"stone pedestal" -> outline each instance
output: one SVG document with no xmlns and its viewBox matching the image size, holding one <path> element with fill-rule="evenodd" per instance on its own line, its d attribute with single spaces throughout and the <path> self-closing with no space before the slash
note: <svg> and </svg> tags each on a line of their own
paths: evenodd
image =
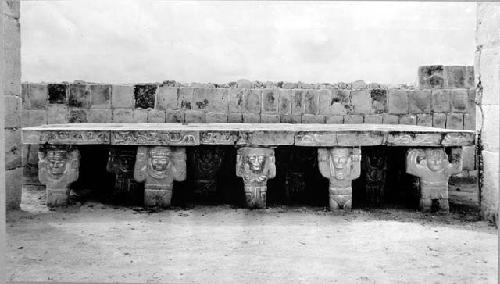
<svg viewBox="0 0 500 284">
<path fill-rule="evenodd" d="M 352 181 L 360 176 L 360 172 L 361 150 L 358 148 L 336 147 L 330 148 L 322 148 L 318 149 L 318 162 L 320 171 L 323 176 L 329 179 L 329 198 L 330 210 L 335 211 L 340 209 L 349 210 L 352 208 Z"/>
<path fill-rule="evenodd" d="M 164 208 L 170 206 L 174 180 L 179 181 L 185 180 L 186 176 L 186 156 L 185 149 L 180 147 L 173 147 L 155 146 L 151 147 L 143 146 L 139 146 L 134 169 L 134 177 L 137 182 L 145 182 L 144 203 L 145 207 L 160 207 Z"/>
<path fill-rule="evenodd" d="M 423 212 L 429 212 L 434 207 L 441 212 L 449 212 L 448 195 L 448 180 L 451 175 L 462 172 L 462 148 L 456 148 L 452 149 L 451 162 L 449 162 L 448 156 L 443 148 L 410 148 L 407 153 L 406 162 L 406 172 L 420 178 L 420 207 Z"/>
<path fill-rule="evenodd" d="M 266 208 L 267 180 L 276 176 L 276 171 L 274 149 L 270 148 L 250 147 L 244 147 L 237 150 L 236 175 L 243 178 L 245 186 L 244 187 L 245 191 L 246 203 L 249 208 Z"/>
<path fill-rule="evenodd" d="M 47 199 L 47 206 L 52 207 L 67 205 L 69 197 L 70 190 L 69 188 L 70 184 L 78 179 L 80 155 L 78 150 L 69 146 L 58 146 L 52 145 L 47 147 L 41 147 L 39 153 L 38 171 L 40 183 L 46 185 Z"/>
<path fill-rule="evenodd" d="M 126 201 L 127 203 L 131 202 L 138 190 L 138 185 L 134 178 L 134 166 L 137 152 L 135 147 L 131 148 L 127 147 L 110 148 L 108 162 L 106 168 L 107 171 L 115 174 L 115 181 L 112 194 L 111 193 L 112 202 L 117 202 Z"/>
</svg>

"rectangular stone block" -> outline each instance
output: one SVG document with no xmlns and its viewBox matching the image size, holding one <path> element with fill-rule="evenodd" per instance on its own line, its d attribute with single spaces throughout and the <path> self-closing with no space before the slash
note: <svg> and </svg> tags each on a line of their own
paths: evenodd
<svg viewBox="0 0 500 284">
<path fill-rule="evenodd" d="M 305 90 L 304 99 L 304 114 L 306 114 L 315 115 L 319 113 L 319 94 L 317 90 Z"/>
<path fill-rule="evenodd" d="M 243 114 L 241 113 L 229 113 L 228 116 L 228 123 L 242 123 L 243 121 Z"/>
<path fill-rule="evenodd" d="M 165 121 L 168 123 L 182 123 L 185 121 L 184 112 L 183 112 L 179 110 L 168 110 L 168 109 L 165 111 L 166 117 Z"/>
<path fill-rule="evenodd" d="M 206 122 L 206 118 L 205 113 L 206 112 L 193 110 L 189 110 L 185 112 L 185 122 L 188 123 L 204 123 Z"/>
<path fill-rule="evenodd" d="M 22 150 L 21 133 L 21 129 L 6 129 L 4 133 L 5 135 L 5 170 L 9 170 L 21 167 L 22 163 Z"/>
<path fill-rule="evenodd" d="M 255 113 L 244 113 L 243 116 L 243 122 L 246 123 L 259 123 L 260 121 L 260 115 Z"/>
<path fill-rule="evenodd" d="M 418 75 L 419 89 L 445 88 L 445 80 L 444 67 L 441 65 L 435 65 L 433 66 L 420 66 L 418 70 Z"/>
<path fill-rule="evenodd" d="M 377 89 L 373 89 L 369 90 L 369 92 L 371 100 L 371 107 L 374 113 L 380 114 L 383 113 L 387 112 L 388 108 L 387 101 L 387 90 L 379 88 L 375 88 Z"/>
<path fill-rule="evenodd" d="M 408 92 L 404 90 L 394 89 L 389 89 L 388 94 L 388 112 L 392 114 L 405 114 L 409 112 L 409 107 Z"/>
<path fill-rule="evenodd" d="M 474 146 L 464 146 L 463 148 L 462 146 L 463 164 L 463 170 L 475 170 L 475 166 L 476 160 L 475 162 L 476 154 L 476 147 Z"/>
<path fill-rule="evenodd" d="M 112 118 L 113 122 L 122 123 L 126 123 L 135 122 L 134 119 L 134 110 L 132 109 L 113 109 L 112 114 Z"/>
<path fill-rule="evenodd" d="M 259 114 L 261 109 L 261 103 L 262 91 L 259 89 L 252 89 L 246 94 L 245 99 L 245 110 L 244 110 L 246 113 Z"/>
<path fill-rule="evenodd" d="M 433 112 L 450 112 L 451 108 L 451 104 L 450 91 L 441 89 L 439 90 L 433 90 L 432 93 L 432 108 Z"/>
<path fill-rule="evenodd" d="M 263 123 L 279 123 L 280 121 L 280 116 L 276 114 L 261 114 L 260 122 Z"/>
<path fill-rule="evenodd" d="M 351 91 L 351 100 L 353 107 L 353 112 L 357 114 L 369 114 L 373 113 L 371 106 L 372 105 L 371 98 L 369 90 L 355 90 Z"/>
<path fill-rule="evenodd" d="M 319 91 L 318 89 L 319 103 L 319 114 L 326 115 L 334 115 L 332 106 L 331 108 L 332 100 L 332 90 L 330 89 L 320 89 Z"/>
<path fill-rule="evenodd" d="M 280 115 L 287 115 L 291 114 L 292 98 L 293 90 L 285 89 L 277 89 L 278 94 L 279 93 L 278 97 L 279 101 L 278 106 L 278 111 Z"/>
<path fill-rule="evenodd" d="M 134 98 L 134 88 L 133 86 L 125 85 L 113 85 L 112 88 L 112 93 L 111 100 L 112 108 L 120 109 L 121 108 L 133 108 L 135 103 Z"/>
<path fill-rule="evenodd" d="M 206 122 L 211 123 L 227 123 L 228 121 L 228 114 L 226 113 L 216 113 L 208 112 L 210 113 L 206 113 Z"/>
<path fill-rule="evenodd" d="M 150 109 L 147 115 L 147 122 L 150 123 L 163 123 L 166 121 L 166 117 L 165 110 L 154 109 Z"/>
<path fill-rule="evenodd" d="M 155 107 L 160 110 L 174 110 L 178 109 L 177 101 L 178 95 L 178 88 L 165 86 L 163 85 L 158 88 L 158 92 L 157 96 L 156 105 Z"/>
<path fill-rule="evenodd" d="M 374 114 L 370 115 L 365 115 L 364 118 L 364 123 L 371 124 L 382 124 L 383 122 L 383 114 Z"/>
<path fill-rule="evenodd" d="M 432 126 L 435 127 L 442 128 L 446 128 L 446 113 L 434 113 L 433 116 L 433 122 Z"/>
<path fill-rule="evenodd" d="M 398 124 L 399 122 L 399 117 L 397 115 L 387 114 L 383 114 L 382 121 L 383 124 Z"/>
<path fill-rule="evenodd" d="M 354 115 L 344 115 L 344 124 L 359 124 L 363 123 L 363 116 L 361 115 L 356 115 L 352 114 Z"/>
<path fill-rule="evenodd" d="M 210 112 L 228 113 L 229 97 L 227 89 L 221 88 L 195 88 L 193 94 L 193 110 L 202 110 Z"/>
<path fill-rule="evenodd" d="M 433 125 L 433 116 L 434 115 L 425 113 L 423 114 L 417 114 L 417 125 L 424 126 L 432 127 Z"/>
<path fill-rule="evenodd" d="M 399 124 L 412 125 L 416 125 L 416 115 L 412 114 L 408 114 L 404 115 L 401 115 L 399 119 Z"/>
<path fill-rule="evenodd" d="M 331 115 L 326 117 L 326 123 L 329 124 L 342 124 L 344 123 L 344 119 L 343 115 Z"/>
<path fill-rule="evenodd" d="M 473 115 L 466 113 L 464 115 L 464 130 L 476 130 L 476 116 L 474 112 L 474 115 Z"/>
<path fill-rule="evenodd" d="M 7 95 L 3 97 L 5 105 L 4 110 L 5 111 L 4 115 L 4 127 L 8 128 L 11 127 L 19 127 L 21 126 L 21 122 L 22 112 L 21 114 L 22 106 L 22 99 L 18 96 L 13 96 Z"/>
<path fill-rule="evenodd" d="M 467 112 L 467 107 L 469 103 L 469 94 L 468 89 L 452 89 L 450 94 L 451 98 L 451 111 L 456 113 L 460 112 L 462 113 Z"/>
<path fill-rule="evenodd" d="M 270 114 L 277 115 L 279 106 L 278 107 L 279 99 L 279 93 L 278 89 L 264 89 L 262 92 L 262 108 L 261 112 L 264 114 Z M 278 122 L 279 120 L 279 115 L 278 117 Z"/>
<path fill-rule="evenodd" d="M 408 91 L 409 108 L 409 112 L 413 114 L 422 113 L 430 113 L 431 109 L 431 91 L 429 90 L 416 90 L 412 91 Z"/>
<path fill-rule="evenodd" d="M 111 85 L 104 84 L 100 84 L 98 85 L 92 85 L 90 86 L 91 94 L 90 93 L 91 99 L 91 108 L 100 109 L 109 109 L 111 106 L 111 99 L 110 101 L 111 93 Z"/>
<path fill-rule="evenodd" d="M 280 115 L 280 122 L 283 123 L 288 123 L 297 124 L 302 122 L 302 115 Z"/>
<path fill-rule="evenodd" d="M 323 115 L 319 115 L 305 114 L 303 115 L 302 116 L 302 123 L 311 124 L 315 123 L 318 124 L 324 124 L 325 122 L 325 116 Z"/>
<path fill-rule="evenodd" d="M 87 109 L 73 108 L 69 108 L 68 114 L 68 118 L 67 118 L 69 123 L 86 123 L 88 122 L 87 117 Z"/>
<path fill-rule="evenodd" d="M 12 170 L 5 170 L 5 185 L 6 207 L 7 210 L 15 209 L 19 209 L 21 201 L 22 191 L 22 180 L 23 168 L 16 168 Z"/>
<path fill-rule="evenodd" d="M 68 122 L 67 117 L 68 119 L 68 108 L 66 105 L 54 104 L 53 105 L 49 105 L 47 111 L 47 118 L 48 124 L 59 124 L 66 123 Z"/>
<path fill-rule="evenodd" d="M 350 90 L 326 89 L 323 90 L 319 90 L 320 94 L 320 114 L 331 115 L 343 115 L 348 114 L 348 109 L 351 110 L 353 105 L 350 105 Z"/>
<path fill-rule="evenodd" d="M 45 110 L 40 110 L 34 109 L 36 110 L 23 110 L 23 116 L 22 121 L 23 127 L 39 126 L 45 124 L 47 124 L 47 111 Z"/>
<path fill-rule="evenodd" d="M 445 74 L 445 84 L 446 88 L 466 88 L 465 84 L 466 78 L 466 66 L 444 66 Z"/>
<path fill-rule="evenodd" d="M 86 84 L 70 84 L 69 87 L 68 106 L 71 107 L 86 108 L 90 108 L 91 103 L 90 100 L 90 86 Z"/>
<path fill-rule="evenodd" d="M 464 124 L 463 118 L 463 114 L 461 113 L 448 113 L 447 115 L 446 124 L 446 128 L 448 129 L 452 129 L 463 130 Z"/>
<path fill-rule="evenodd" d="M 48 102 L 48 86 L 45 84 L 28 84 L 28 95 L 27 93 L 29 100 L 29 109 L 46 109 Z"/>
<path fill-rule="evenodd" d="M 179 109 L 184 110 L 190 110 L 194 108 L 193 106 L 194 94 L 194 88 L 187 88 L 183 87 L 178 89 L 177 105 Z"/>
<path fill-rule="evenodd" d="M 48 84 L 48 100 L 50 104 L 66 104 L 67 102 L 67 85 L 63 84 Z"/>
<path fill-rule="evenodd" d="M 292 90 L 292 106 L 291 104 L 292 111 L 292 115 L 300 115 L 304 114 L 304 109 L 305 111 L 304 104 L 304 95 L 305 91 L 300 89 L 294 89 L 296 90 Z"/>
<path fill-rule="evenodd" d="M 475 82 L 474 66 L 466 66 L 466 71 L 465 84 L 465 88 L 474 88 L 476 87 Z"/>
<path fill-rule="evenodd" d="M 229 101 L 229 112 L 232 113 L 242 113 L 244 110 L 246 100 L 246 96 L 249 91 L 250 90 L 245 89 L 232 88 L 228 89 Z"/>
<path fill-rule="evenodd" d="M 112 115 L 112 110 L 110 109 L 90 109 L 89 111 L 88 109 L 87 119 L 89 123 L 109 123 L 113 122 Z"/>
</svg>

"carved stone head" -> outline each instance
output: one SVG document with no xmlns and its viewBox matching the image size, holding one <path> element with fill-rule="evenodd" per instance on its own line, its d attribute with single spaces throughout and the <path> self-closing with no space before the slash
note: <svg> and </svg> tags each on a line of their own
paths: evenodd
<svg viewBox="0 0 500 284">
<path fill-rule="evenodd" d="M 261 172 L 262 170 L 265 166 L 265 156 L 262 154 L 258 154 L 252 153 L 245 157 L 245 163 L 248 165 L 249 169 L 253 171 L 254 172 Z"/>
<path fill-rule="evenodd" d="M 161 177 L 165 177 L 168 173 L 171 164 L 170 155 L 171 152 L 169 148 L 165 147 L 155 147 L 150 150 L 148 160 L 148 169 L 151 175 L 157 178 Z"/>
<path fill-rule="evenodd" d="M 447 163 L 447 156 L 445 152 L 441 149 L 426 149 L 426 153 L 427 167 L 432 171 L 436 172 L 444 169 Z"/>
<path fill-rule="evenodd" d="M 348 148 L 333 148 L 331 151 L 331 159 L 333 166 L 335 177 L 338 179 L 343 179 L 350 174 L 350 170 L 352 161 L 351 161 L 350 157 L 349 150 Z"/>
<path fill-rule="evenodd" d="M 50 176 L 55 179 L 57 179 L 63 176 L 66 171 L 68 159 L 67 158 L 67 152 L 64 150 L 48 150 L 46 155 L 47 163 L 47 171 Z"/>
<path fill-rule="evenodd" d="M 251 176 L 264 176 L 268 178 L 274 177 L 276 173 L 275 159 L 274 154 L 274 150 L 269 148 L 256 148 L 246 147 L 244 148 L 238 149 L 237 160 L 237 175 L 250 177 Z"/>
</svg>

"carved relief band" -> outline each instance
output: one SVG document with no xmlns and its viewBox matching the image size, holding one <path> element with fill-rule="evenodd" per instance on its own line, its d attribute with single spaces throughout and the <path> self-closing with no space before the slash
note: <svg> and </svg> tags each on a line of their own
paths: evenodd
<svg viewBox="0 0 500 284">
<path fill-rule="evenodd" d="M 276 171 L 274 149 L 270 148 L 248 147 L 244 147 L 237 150 L 236 175 L 243 178 L 245 191 L 246 203 L 249 208 L 266 208 L 267 180 L 276 177 Z"/>
<path fill-rule="evenodd" d="M 41 147 L 38 153 L 39 160 L 38 163 L 38 169 L 39 179 L 42 184 L 46 185 L 47 199 L 47 206 L 52 207 L 64 205 L 67 205 L 70 191 L 69 185 L 77 180 L 79 175 L 79 167 L 80 157 L 79 152 L 76 148 L 69 146 L 64 146 L 48 145 L 50 146 Z"/>
<path fill-rule="evenodd" d="M 443 148 L 410 148 L 407 153 L 406 160 L 406 172 L 420 178 L 420 209 L 425 212 L 430 211 L 433 204 L 437 202 L 438 210 L 445 212 L 449 212 L 448 195 L 448 180 L 450 176 L 461 172 L 463 163 L 462 156 L 462 149 L 458 148 L 452 149 L 451 164 L 447 155 Z"/>
<path fill-rule="evenodd" d="M 115 174 L 115 181 L 112 194 L 113 202 L 120 201 L 133 201 L 133 196 L 131 196 L 139 190 L 139 185 L 134 179 L 134 166 L 136 158 L 136 153 L 137 151 L 135 147 L 115 147 L 110 149 L 106 170 L 111 173 Z"/>
<path fill-rule="evenodd" d="M 185 131 L 163 131 L 157 130 L 158 131 L 135 130 L 133 131 L 129 130 L 119 131 L 113 132 L 111 136 L 112 140 L 112 144 L 119 145 L 177 145 L 181 146 L 188 145 L 192 146 L 199 145 L 199 133 L 192 131 L 193 132 Z"/>
<path fill-rule="evenodd" d="M 144 203 L 146 207 L 170 207 L 173 188 L 173 181 L 183 181 L 186 177 L 186 156 L 185 149 L 180 147 L 173 147 L 157 146 L 151 147 L 139 146 L 134 169 L 134 177 L 137 182 L 145 182 Z"/>
<path fill-rule="evenodd" d="M 318 162 L 320 171 L 323 176 L 329 179 L 329 202 L 331 211 L 341 209 L 350 210 L 352 207 L 352 180 L 357 179 L 360 175 L 361 150 L 359 148 L 337 147 L 331 148 L 318 148 Z"/>
</svg>

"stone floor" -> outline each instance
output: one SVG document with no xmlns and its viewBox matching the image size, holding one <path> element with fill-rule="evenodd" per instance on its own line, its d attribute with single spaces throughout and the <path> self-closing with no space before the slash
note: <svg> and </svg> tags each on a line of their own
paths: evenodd
<svg viewBox="0 0 500 284">
<path fill-rule="evenodd" d="M 43 191 L 29 190 L 23 193 L 22 211 L 8 213 L 7 234 L 7 270 L 9 280 L 31 281 L 163 282 L 201 283 L 234 282 L 239 283 L 269 282 L 408 283 L 497 283 L 498 260 L 497 230 L 485 222 L 477 220 L 477 214 L 454 206 L 450 215 L 435 215 L 406 210 L 357 210 L 349 214 L 334 214 L 318 207 L 279 207 L 262 210 L 235 209 L 228 206 L 198 206 L 190 210 L 173 209 L 161 212 L 149 212 L 141 209 L 106 205 L 95 202 L 88 202 L 49 212 L 44 205 Z"/>
</svg>

